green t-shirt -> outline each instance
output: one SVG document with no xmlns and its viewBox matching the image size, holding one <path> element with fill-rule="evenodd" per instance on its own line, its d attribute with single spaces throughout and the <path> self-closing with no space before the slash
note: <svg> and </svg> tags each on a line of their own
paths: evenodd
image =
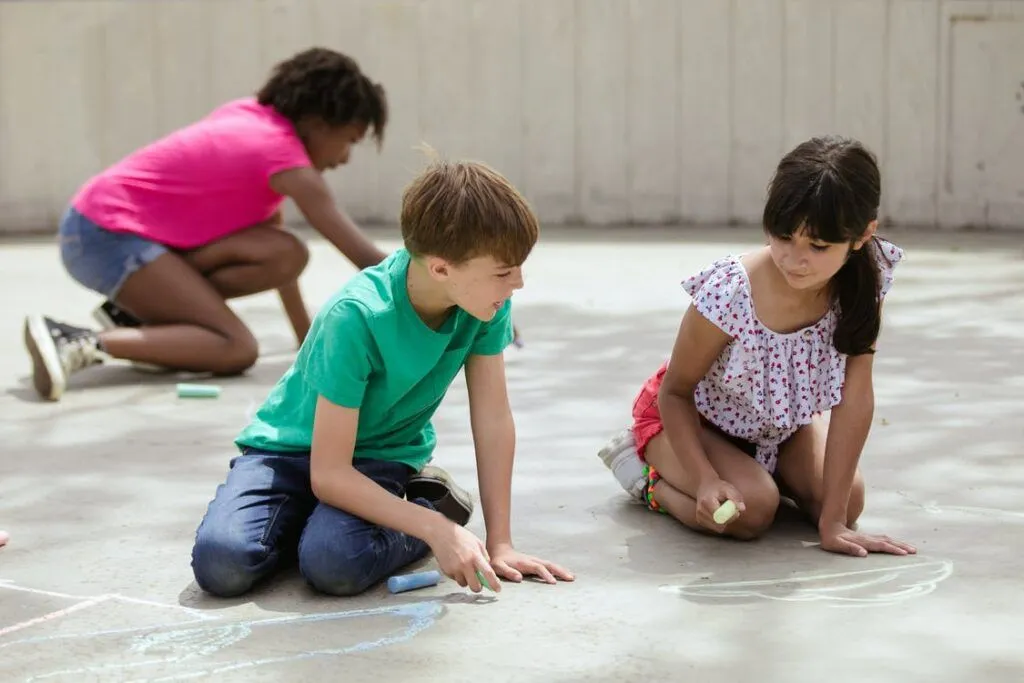
<svg viewBox="0 0 1024 683">
<path fill-rule="evenodd" d="M 509 300 L 491 321 L 484 323 L 457 307 L 437 332 L 422 322 L 409 301 L 406 278 L 411 256 L 402 248 L 380 263 L 357 274 L 319 310 L 292 366 L 277 383 L 251 422 L 236 439 L 237 446 L 280 452 L 308 452 L 311 447 L 315 406 L 319 395 L 340 406 L 360 409 L 354 456 L 404 462 L 419 471 L 430 459 L 437 440 L 430 419 L 469 356 L 501 354 L 513 338 Z"/>
</svg>

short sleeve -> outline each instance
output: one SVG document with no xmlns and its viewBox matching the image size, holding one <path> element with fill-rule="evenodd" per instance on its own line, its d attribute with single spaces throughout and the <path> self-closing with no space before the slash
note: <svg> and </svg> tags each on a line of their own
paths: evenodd
<svg viewBox="0 0 1024 683">
<path fill-rule="evenodd" d="M 902 249 L 894 244 L 878 237 L 874 241 L 874 256 L 879 269 L 880 283 L 880 298 L 884 298 L 891 288 L 894 281 L 893 271 L 895 267 L 905 257 Z"/>
<path fill-rule="evenodd" d="M 357 408 L 361 405 L 372 367 L 370 351 L 373 340 L 367 321 L 367 312 L 358 304 L 349 300 L 343 300 L 333 304 L 312 327 L 297 356 L 296 367 L 313 390 L 335 404 L 349 408 Z"/>
<path fill-rule="evenodd" d="M 721 259 L 699 273 L 683 281 L 682 286 L 690 296 L 697 311 L 716 326 L 732 337 L 741 336 L 750 329 L 751 321 L 749 298 L 745 272 L 738 259 Z"/>
<path fill-rule="evenodd" d="M 491 320 L 483 324 L 475 336 L 470 352 L 471 355 L 496 355 L 502 353 L 513 340 L 514 335 L 511 314 L 511 299 L 508 299 Z"/>
<path fill-rule="evenodd" d="M 260 162 L 263 166 L 262 173 L 268 180 L 277 173 L 293 169 L 311 167 L 312 163 L 300 139 L 296 135 L 282 132 L 267 136 L 265 146 L 262 150 Z"/>
</svg>

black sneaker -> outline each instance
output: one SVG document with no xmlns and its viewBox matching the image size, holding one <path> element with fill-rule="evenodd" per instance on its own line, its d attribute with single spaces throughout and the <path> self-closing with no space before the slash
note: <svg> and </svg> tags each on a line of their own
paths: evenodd
<svg viewBox="0 0 1024 683">
<path fill-rule="evenodd" d="M 105 330 L 110 330 L 119 327 L 141 327 L 142 321 L 126 311 L 118 307 L 111 301 L 107 300 L 92 312 L 93 317 L 101 326 Z"/>
<path fill-rule="evenodd" d="M 436 510 L 452 521 L 462 526 L 466 525 L 472 516 L 474 505 L 470 494 L 456 484 L 445 470 L 437 466 L 427 465 L 417 474 L 410 478 L 406 487 L 406 498 L 411 501 L 421 497 L 431 503 Z"/>
<path fill-rule="evenodd" d="M 97 336 L 93 331 L 57 322 L 42 315 L 27 316 L 24 325 L 24 340 L 33 363 L 33 382 L 37 391 L 43 398 L 56 401 L 63 395 L 69 375 L 87 367 L 104 362 L 106 355 L 99 348 Z"/>
</svg>

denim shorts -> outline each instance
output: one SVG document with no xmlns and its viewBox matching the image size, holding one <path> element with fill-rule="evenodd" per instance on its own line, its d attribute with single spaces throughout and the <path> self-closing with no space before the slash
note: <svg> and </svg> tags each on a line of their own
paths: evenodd
<svg viewBox="0 0 1024 683">
<path fill-rule="evenodd" d="M 118 233 L 103 228 L 84 216 L 72 207 L 65 212 L 59 227 L 59 240 L 62 260 L 69 274 L 80 284 L 114 301 L 116 296 L 130 275 L 170 250 L 165 246 L 130 233 Z"/>
</svg>

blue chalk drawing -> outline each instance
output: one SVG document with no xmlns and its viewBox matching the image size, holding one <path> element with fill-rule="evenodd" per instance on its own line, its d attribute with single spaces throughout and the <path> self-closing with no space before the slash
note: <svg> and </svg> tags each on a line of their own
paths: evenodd
<svg viewBox="0 0 1024 683">
<path fill-rule="evenodd" d="M 140 681 L 173 681 L 203 677 L 257 667 L 364 652 L 405 642 L 431 626 L 445 611 L 439 601 L 425 601 L 372 608 L 231 622 L 207 615 L 197 616 L 196 611 L 178 606 L 159 605 L 170 608 L 176 607 L 192 618 L 186 621 L 154 626 L 99 630 L 83 633 L 34 636 L 0 643 L 1 657 L 10 658 L 21 648 L 56 646 L 67 648 L 88 643 L 88 651 L 96 651 L 102 639 L 126 637 L 130 640 L 114 661 L 38 673 L 24 680 L 40 681 L 58 677 L 76 680 L 87 674 L 110 676 L 116 672 L 118 681 L 136 675 Z M 258 631 L 275 627 L 308 624 L 331 624 L 368 617 L 394 618 L 400 623 L 378 637 L 360 641 L 347 646 L 307 650 L 254 658 L 250 655 L 233 661 L 208 661 L 211 656 L 225 651 Z M 138 602 L 118 594 L 85 599 L 93 604 L 100 604 L 98 598 L 116 602 Z"/>
</svg>

